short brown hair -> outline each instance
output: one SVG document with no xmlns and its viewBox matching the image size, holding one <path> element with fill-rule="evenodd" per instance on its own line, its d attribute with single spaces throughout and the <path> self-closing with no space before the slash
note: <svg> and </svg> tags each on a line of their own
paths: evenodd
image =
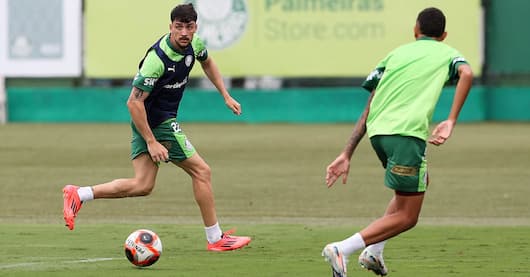
<svg viewBox="0 0 530 277">
<path fill-rule="evenodd" d="M 182 4 L 178 5 L 171 11 L 170 16 L 171 22 L 177 21 L 186 23 L 194 21 L 197 21 L 197 14 L 191 2 L 187 4 Z"/>
</svg>

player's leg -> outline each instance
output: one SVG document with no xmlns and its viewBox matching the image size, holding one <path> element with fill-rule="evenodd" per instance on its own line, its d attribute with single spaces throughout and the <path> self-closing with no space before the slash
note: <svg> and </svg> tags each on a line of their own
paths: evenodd
<svg viewBox="0 0 530 277">
<path fill-rule="evenodd" d="M 173 162 L 190 175 L 192 181 L 194 196 L 197 203 L 200 209 L 205 228 L 207 240 L 207 249 L 211 251 L 225 251 L 238 249 L 243 247 L 250 243 L 251 237 L 231 236 L 233 229 L 224 233 L 222 232 L 217 219 L 213 193 L 211 182 L 211 171 L 208 165 L 197 152 L 193 156 L 181 162 Z"/>
<path fill-rule="evenodd" d="M 417 223 L 427 185 L 427 175 L 425 153 L 426 146 L 425 141 L 414 137 L 392 136 L 376 136 L 371 138 L 371 142 L 373 147 L 385 168 L 385 185 L 395 191 L 395 195 L 388 205 L 384 216 L 373 222 L 367 227 L 360 232 L 366 245 L 374 244 L 396 235 L 413 227 Z"/>
<path fill-rule="evenodd" d="M 377 255 L 382 255 L 384 249 L 385 243 L 386 245 L 387 239 L 383 241 L 369 245 L 366 249 L 373 253 Z M 386 210 L 384 214 L 384 216 L 389 215 L 397 211 L 396 202 L 395 196 L 393 196 L 388 205 Z"/>
<path fill-rule="evenodd" d="M 117 179 L 107 183 L 97 185 L 92 187 L 90 186 L 80 187 L 73 185 L 68 185 L 63 188 L 63 215 L 67 226 L 71 231 L 74 227 L 74 220 L 81 207 L 84 202 L 92 200 L 96 198 L 117 198 L 131 196 L 140 196 L 149 194 L 152 190 L 154 186 L 158 167 L 151 159 L 148 153 L 148 149 L 145 141 L 131 122 L 132 133 L 131 152 L 132 163 L 135 173 L 134 178 L 121 179 Z M 155 129 L 153 131 L 156 137 Z"/>
<path fill-rule="evenodd" d="M 347 257 L 356 251 L 363 248 L 367 245 L 375 244 L 383 241 L 411 228 L 417 223 L 423 200 L 427 177 L 426 168 L 426 162 L 424 158 L 425 148 L 425 142 L 416 138 L 396 136 L 377 136 L 370 139 L 373 147 L 386 170 L 385 181 L 385 185 L 397 191 L 394 197 L 389 203 L 384 216 L 378 219 L 361 231 L 342 241 L 337 242 L 330 244 L 336 246 L 343 256 Z"/>
<path fill-rule="evenodd" d="M 387 211 L 384 216 L 376 220 L 361 231 L 359 233 L 368 247 L 363 250 L 358 259 L 359 264 L 364 268 L 372 271 L 377 275 L 386 276 L 388 271 L 383 258 L 383 248 L 386 240 L 403 232 L 415 226 L 419 217 L 421 209 L 424 193 L 402 193 L 396 192 L 388 207 Z"/>
<path fill-rule="evenodd" d="M 383 241 L 367 246 L 361 253 L 358 258 L 358 263 L 364 268 L 370 270 L 379 275 L 384 276 L 388 273 L 388 269 L 384 262 L 383 254 L 385 245 L 388 240 L 383 240 Z M 395 197 L 394 195 L 388 205 L 384 215 L 388 215 L 393 213 L 397 210 Z"/>
<path fill-rule="evenodd" d="M 374 221 L 360 232 L 361 235 L 366 245 L 370 245 L 387 239 L 397 235 L 415 226 L 419 217 L 424 197 L 424 193 L 404 193 L 396 192 L 395 197 L 396 211 L 390 214 L 384 216 Z"/>
<path fill-rule="evenodd" d="M 206 226 L 212 226 L 217 223 L 217 219 L 211 181 L 211 170 L 209 166 L 197 152 L 192 157 L 180 162 L 173 162 L 178 166 L 182 168 L 192 179 L 193 191 L 195 199 L 200 209 L 203 221 Z"/>
<path fill-rule="evenodd" d="M 219 225 L 216 213 L 215 204 L 212 188 L 211 179 L 211 171 L 209 166 L 197 152 L 180 127 L 176 120 L 171 120 L 162 124 L 163 128 L 157 137 L 162 141 L 162 144 L 168 148 L 169 155 L 171 162 L 183 169 L 191 178 L 195 200 L 199 207 L 205 228 L 206 237 L 208 242 L 207 249 L 213 251 L 222 251 L 238 249 L 250 243 L 251 239 L 248 237 L 242 237 L 230 236 L 232 231 L 228 231 L 223 233 Z"/>
<path fill-rule="evenodd" d="M 372 139 L 372 143 L 380 158 L 389 157 L 382 161 L 386 169 L 385 183 L 388 187 L 393 188 L 396 192 L 388 206 L 384 216 L 379 220 L 374 222 L 360 233 L 368 246 L 360 255 L 358 260 L 360 265 L 365 268 L 372 271 L 378 275 L 384 276 L 389 272 L 385 265 L 383 257 L 383 249 L 387 239 L 380 241 L 381 238 L 373 238 L 370 234 L 371 231 L 377 232 L 381 236 L 390 236 L 391 237 L 414 227 L 417 222 L 422 205 L 424 192 L 427 186 L 428 178 L 426 167 L 425 152 L 425 142 L 415 138 L 395 136 L 390 136 Z M 384 233 L 381 223 L 389 225 L 387 227 L 393 234 Z M 393 224 L 392 219 L 396 220 L 401 226 Z M 373 243 L 374 240 L 379 242 Z"/>
<path fill-rule="evenodd" d="M 124 178 L 116 179 L 112 181 L 92 186 L 92 188 L 94 199 L 103 198 L 119 198 L 128 197 L 145 196 L 150 194 L 154 188 L 158 169 L 158 165 L 154 163 L 148 153 L 143 153 L 132 160 L 132 163 L 134 171 L 134 178 Z"/>
<path fill-rule="evenodd" d="M 63 216 L 65 221 L 65 225 L 72 231 L 74 227 L 74 221 L 81 207 L 84 202 L 99 198 L 118 198 L 148 195 L 152 190 L 155 184 L 158 167 L 151 159 L 147 152 L 136 157 L 132 162 L 135 174 L 134 178 L 126 178 L 118 179 L 105 183 L 92 186 L 79 187 L 74 185 L 68 185 L 63 188 Z"/>
</svg>

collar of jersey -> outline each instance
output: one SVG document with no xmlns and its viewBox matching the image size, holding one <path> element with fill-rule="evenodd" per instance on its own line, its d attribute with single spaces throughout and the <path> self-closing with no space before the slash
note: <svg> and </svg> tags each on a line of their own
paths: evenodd
<svg viewBox="0 0 530 277">
<path fill-rule="evenodd" d="M 435 41 L 436 39 L 432 37 L 430 37 L 423 35 L 416 39 L 417 41 L 422 40 L 430 40 Z"/>
</svg>

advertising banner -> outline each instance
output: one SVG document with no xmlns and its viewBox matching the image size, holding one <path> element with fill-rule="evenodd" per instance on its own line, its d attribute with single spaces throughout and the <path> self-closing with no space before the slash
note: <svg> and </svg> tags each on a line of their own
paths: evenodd
<svg viewBox="0 0 530 277">
<path fill-rule="evenodd" d="M 81 75 L 82 47 L 81 43 L 82 31 L 82 11 L 81 0 L 0 0 L 0 75 L 16 77 L 76 77 Z"/>
<path fill-rule="evenodd" d="M 256 76 L 301 77 L 351 77 L 366 76 L 388 52 L 399 45 L 413 41 L 413 28 L 418 12 L 427 7 L 434 6 L 443 10 L 447 18 L 448 37 L 445 42 L 456 48 L 468 59 L 476 74 L 480 74 L 482 59 L 482 20 L 480 0 L 446 0 L 442 1 L 428 0 L 408 0 L 404 1 L 390 0 L 186 0 L 193 3 L 199 15 L 197 34 L 206 41 L 210 55 L 214 58 L 224 75 L 233 77 Z M 161 0 L 148 2 L 137 0 L 86 0 L 87 38 L 87 56 L 86 71 L 87 77 L 100 78 L 134 76 L 138 63 L 148 47 L 169 29 L 169 14 L 176 2 Z M 202 74 L 198 65 L 192 73 L 196 76 Z"/>
</svg>

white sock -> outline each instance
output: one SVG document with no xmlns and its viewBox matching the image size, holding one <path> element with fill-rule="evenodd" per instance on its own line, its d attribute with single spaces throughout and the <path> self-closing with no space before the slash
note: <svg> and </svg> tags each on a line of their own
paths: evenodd
<svg viewBox="0 0 530 277">
<path fill-rule="evenodd" d="M 205 227 L 206 237 L 208 242 L 210 243 L 214 243 L 220 240 L 222 235 L 222 233 L 221 228 L 220 228 L 218 223 L 208 227 Z"/>
<path fill-rule="evenodd" d="M 367 248 L 372 254 L 377 255 L 382 255 L 383 253 L 384 248 L 387 241 L 385 240 L 378 243 L 373 244 L 368 246 Z"/>
<path fill-rule="evenodd" d="M 341 252 L 342 251 L 346 256 L 348 256 L 352 254 L 356 251 L 365 247 L 365 243 L 363 239 L 359 233 L 355 233 L 355 234 L 348 238 L 342 241 L 338 242 L 337 241 L 337 246 Z"/>
<path fill-rule="evenodd" d="M 95 199 L 94 198 L 93 191 L 91 187 L 87 186 L 85 187 L 80 187 L 77 191 L 78 194 L 81 201 L 83 202 L 91 200 Z"/>
</svg>

